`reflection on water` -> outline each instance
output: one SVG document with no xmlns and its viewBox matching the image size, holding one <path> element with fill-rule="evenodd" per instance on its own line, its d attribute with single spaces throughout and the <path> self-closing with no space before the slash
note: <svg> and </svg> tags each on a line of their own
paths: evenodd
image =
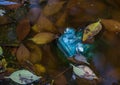
<svg viewBox="0 0 120 85">
<path fill-rule="evenodd" d="M 96 70 L 99 72 L 100 76 L 101 77 L 103 81 L 100 83 L 103 85 L 113 85 L 113 83 L 118 83 L 118 79 L 113 75 L 115 74 L 109 75 L 110 73 L 111 72 L 115 70 L 115 68 L 111 65 L 105 61 L 105 56 L 101 54 L 96 54 L 96 55 L 93 60 Z"/>
</svg>

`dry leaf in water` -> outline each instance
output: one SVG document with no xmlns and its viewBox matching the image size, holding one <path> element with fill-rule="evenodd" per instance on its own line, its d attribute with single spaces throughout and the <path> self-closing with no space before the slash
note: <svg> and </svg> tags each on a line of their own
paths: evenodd
<svg viewBox="0 0 120 85">
<path fill-rule="evenodd" d="M 22 44 L 21 44 L 18 49 L 16 53 L 17 60 L 22 64 L 23 63 L 30 58 L 30 53 L 28 49 Z"/>
<path fill-rule="evenodd" d="M 65 76 L 62 74 L 60 73 L 63 73 L 55 70 L 51 70 L 50 74 L 51 74 L 52 77 L 57 77 L 55 78 L 54 79 L 54 84 L 57 85 L 67 85 L 68 83 Z M 61 75 L 60 76 L 60 74 L 61 74 Z M 58 75 L 59 75 L 59 76 L 58 77 Z"/>
<path fill-rule="evenodd" d="M 17 4 L 7 5 L 6 8 L 14 10 L 12 9 L 16 9 L 22 6 L 23 5 L 19 3 Z"/>
<path fill-rule="evenodd" d="M 30 30 L 30 24 L 28 19 L 26 18 L 25 18 L 21 20 L 18 25 L 16 31 L 17 36 L 19 41 L 21 41 L 29 34 Z"/>
<path fill-rule="evenodd" d="M 102 23 L 106 30 L 113 32 L 120 32 L 120 22 L 110 19 L 101 19 L 101 23 Z"/>
<path fill-rule="evenodd" d="M 34 43 L 39 44 L 45 44 L 49 43 L 56 38 L 56 35 L 52 33 L 48 32 L 43 32 L 36 34 L 33 38 L 29 39 L 32 40 Z"/>
<path fill-rule="evenodd" d="M 40 48 L 38 48 L 40 47 L 33 43 L 27 43 L 27 46 L 30 52 L 30 59 L 29 57 L 30 62 L 34 64 L 39 63 L 40 63 L 40 62 L 42 58 L 42 52 Z"/>
<path fill-rule="evenodd" d="M 34 66 L 34 70 L 37 75 L 41 75 L 41 73 L 45 73 L 46 71 L 45 67 L 40 64 L 35 64 Z"/>
<path fill-rule="evenodd" d="M 65 25 L 67 14 L 65 11 L 58 20 L 57 19 L 56 26 L 61 27 L 63 27 Z"/>
<path fill-rule="evenodd" d="M 42 15 L 41 15 L 38 20 L 37 23 L 31 28 L 36 32 L 47 31 L 55 33 L 57 32 L 57 30 L 53 24 L 49 19 Z"/>
<path fill-rule="evenodd" d="M 5 16 L 0 16 L 0 25 L 2 25 L 12 23 L 12 21 L 9 17 Z"/>
<path fill-rule="evenodd" d="M 9 73 L 10 74 L 14 72 L 16 69 L 12 68 L 8 68 L 6 69 L 7 73 Z"/>
<path fill-rule="evenodd" d="M 51 4 L 47 4 L 43 10 L 43 14 L 46 16 L 50 16 L 60 11 L 60 10 L 63 6 L 65 2 L 66 1 L 62 1 L 60 2 L 53 3 Z"/>
<path fill-rule="evenodd" d="M 30 10 L 28 14 L 29 19 L 32 25 L 33 24 L 34 25 L 37 21 L 40 15 L 41 11 L 42 10 L 38 7 L 37 7 L 30 9 Z"/>
</svg>

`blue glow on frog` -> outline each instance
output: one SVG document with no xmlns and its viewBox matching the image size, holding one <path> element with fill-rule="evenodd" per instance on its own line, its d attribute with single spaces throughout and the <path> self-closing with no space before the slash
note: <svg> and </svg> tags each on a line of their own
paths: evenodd
<svg viewBox="0 0 120 85">
<path fill-rule="evenodd" d="M 60 50 L 64 53 L 66 57 L 72 57 L 77 54 L 80 53 L 84 55 L 85 53 L 88 49 L 89 47 L 90 49 L 90 45 L 88 44 L 86 44 L 82 43 L 81 39 L 82 40 L 83 31 L 80 31 L 76 32 L 74 28 L 66 28 L 66 31 L 65 29 L 64 34 L 59 37 L 57 44 Z"/>
</svg>

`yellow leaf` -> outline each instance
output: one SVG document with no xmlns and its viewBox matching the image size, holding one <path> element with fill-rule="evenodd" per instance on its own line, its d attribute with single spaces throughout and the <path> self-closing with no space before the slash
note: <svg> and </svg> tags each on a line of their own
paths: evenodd
<svg viewBox="0 0 120 85">
<path fill-rule="evenodd" d="M 56 38 L 56 36 L 52 33 L 47 32 L 44 32 L 36 34 L 33 38 L 29 39 L 32 40 L 34 43 L 39 44 L 46 44 L 50 42 Z"/>
<path fill-rule="evenodd" d="M 101 22 L 100 24 L 100 19 L 99 21 L 91 24 L 86 27 L 84 31 L 82 41 L 85 41 L 91 39 L 97 34 L 101 31 L 102 27 Z"/>
<path fill-rule="evenodd" d="M 38 32 L 47 31 L 55 33 L 57 33 L 57 30 L 51 21 L 45 17 L 46 16 L 41 15 L 38 20 L 36 24 L 32 27 L 33 31 Z"/>
<path fill-rule="evenodd" d="M 37 75 L 41 75 L 41 73 L 45 73 L 46 71 L 45 67 L 40 64 L 35 64 L 34 67 L 35 72 Z"/>
<path fill-rule="evenodd" d="M 65 2 L 66 1 L 62 1 L 60 2 L 53 3 L 51 4 L 47 4 L 43 10 L 43 14 L 46 16 L 50 16 L 60 11 L 60 10 L 63 6 Z"/>
<path fill-rule="evenodd" d="M 101 22 L 104 26 L 106 30 L 113 32 L 120 32 L 120 22 L 110 19 L 102 19 Z"/>
</svg>

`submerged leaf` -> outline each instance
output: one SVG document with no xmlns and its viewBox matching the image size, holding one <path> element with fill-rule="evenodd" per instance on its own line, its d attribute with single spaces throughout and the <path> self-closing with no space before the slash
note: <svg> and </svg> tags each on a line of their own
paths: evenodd
<svg viewBox="0 0 120 85">
<path fill-rule="evenodd" d="M 30 52 L 30 59 L 29 57 L 30 62 L 34 64 L 39 63 L 40 63 L 40 62 L 42 58 L 42 52 L 40 48 L 40 46 L 39 48 L 36 44 L 28 42 L 27 45 L 28 48 Z"/>
<path fill-rule="evenodd" d="M 35 72 L 37 75 L 41 75 L 41 73 L 45 73 L 46 71 L 45 67 L 40 64 L 35 64 L 34 66 Z"/>
<path fill-rule="evenodd" d="M 65 11 L 57 21 L 56 24 L 58 27 L 63 27 L 65 25 L 67 14 Z"/>
<path fill-rule="evenodd" d="M 85 41 L 91 39 L 96 35 L 102 30 L 102 26 L 100 22 L 100 19 L 99 21 L 91 24 L 86 27 L 83 34 L 83 37 L 82 41 Z"/>
<path fill-rule="evenodd" d="M 4 54 L 3 53 L 3 50 L 1 46 L 0 47 L 0 55 Z"/>
<path fill-rule="evenodd" d="M 47 32 L 44 32 L 36 34 L 33 38 L 29 39 L 32 40 L 34 43 L 39 44 L 45 44 L 50 42 L 56 38 L 55 34 Z"/>
<path fill-rule="evenodd" d="M 76 66 L 72 64 L 70 64 L 73 68 L 73 70 L 74 74 L 78 76 L 79 77 L 84 78 L 89 80 L 98 79 L 98 77 L 94 74 L 96 73 L 92 73 L 94 72 L 87 66 L 83 65 Z"/>
<path fill-rule="evenodd" d="M 38 20 L 36 24 L 32 27 L 33 31 L 38 32 L 47 31 L 55 33 L 57 32 L 57 30 L 54 25 L 49 19 L 42 15 L 41 15 Z"/>
<path fill-rule="evenodd" d="M 21 20 L 18 25 L 16 30 L 17 36 L 19 41 L 21 41 L 27 36 L 30 31 L 30 24 L 28 19 L 26 18 L 25 18 Z"/>
<path fill-rule="evenodd" d="M 16 53 L 17 60 L 21 63 L 23 63 L 25 61 L 29 59 L 30 55 L 30 53 L 28 49 L 22 44 L 21 44 Z"/>
<path fill-rule="evenodd" d="M 12 21 L 9 17 L 5 16 L 0 16 L 0 25 L 2 25 L 12 23 Z"/>
<path fill-rule="evenodd" d="M 13 4 L 7 5 L 5 6 L 9 9 L 13 9 L 11 10 L 16 9 L 22 6 L 22 4 L 20 3 L 16 3 L 18 4 Z"/>
<path fill-rule="evenodd" d="M 78 55 L 74 55 L 76 56 L 74 57 L 77 61 L 84 62 L 84 63 L 89 64 L 87 61 L 86 57 L 80 54 L 76 54 Z"/>
<path fill-rule="evenodd" d="M 60 10 L 63 6 L 65 2 L 66 1 L 62 1 L 60 2 L 49 4 L 47 4 L 43 10 L 43 14 L 46 16 L 50 16 L 60 11 Z"/>
<path fill-rule="evenodd" d="M 5 78 L 9 78 L 13 80 L 13 81 L 18 83 L 21 84 L 28 84 L 40 79 L 42 77 L 39 77 L 35 75 L 27 70 L 20 70 L 13 72 L 9 77 L 5 77 Z"/>
<path fill-rule="evenodd" d="M 102 19 L 101 22 L 105 28 L 107 30 L 113 32 L 120 32 L 120 22 L 110 19 Z"/>
</svg>

